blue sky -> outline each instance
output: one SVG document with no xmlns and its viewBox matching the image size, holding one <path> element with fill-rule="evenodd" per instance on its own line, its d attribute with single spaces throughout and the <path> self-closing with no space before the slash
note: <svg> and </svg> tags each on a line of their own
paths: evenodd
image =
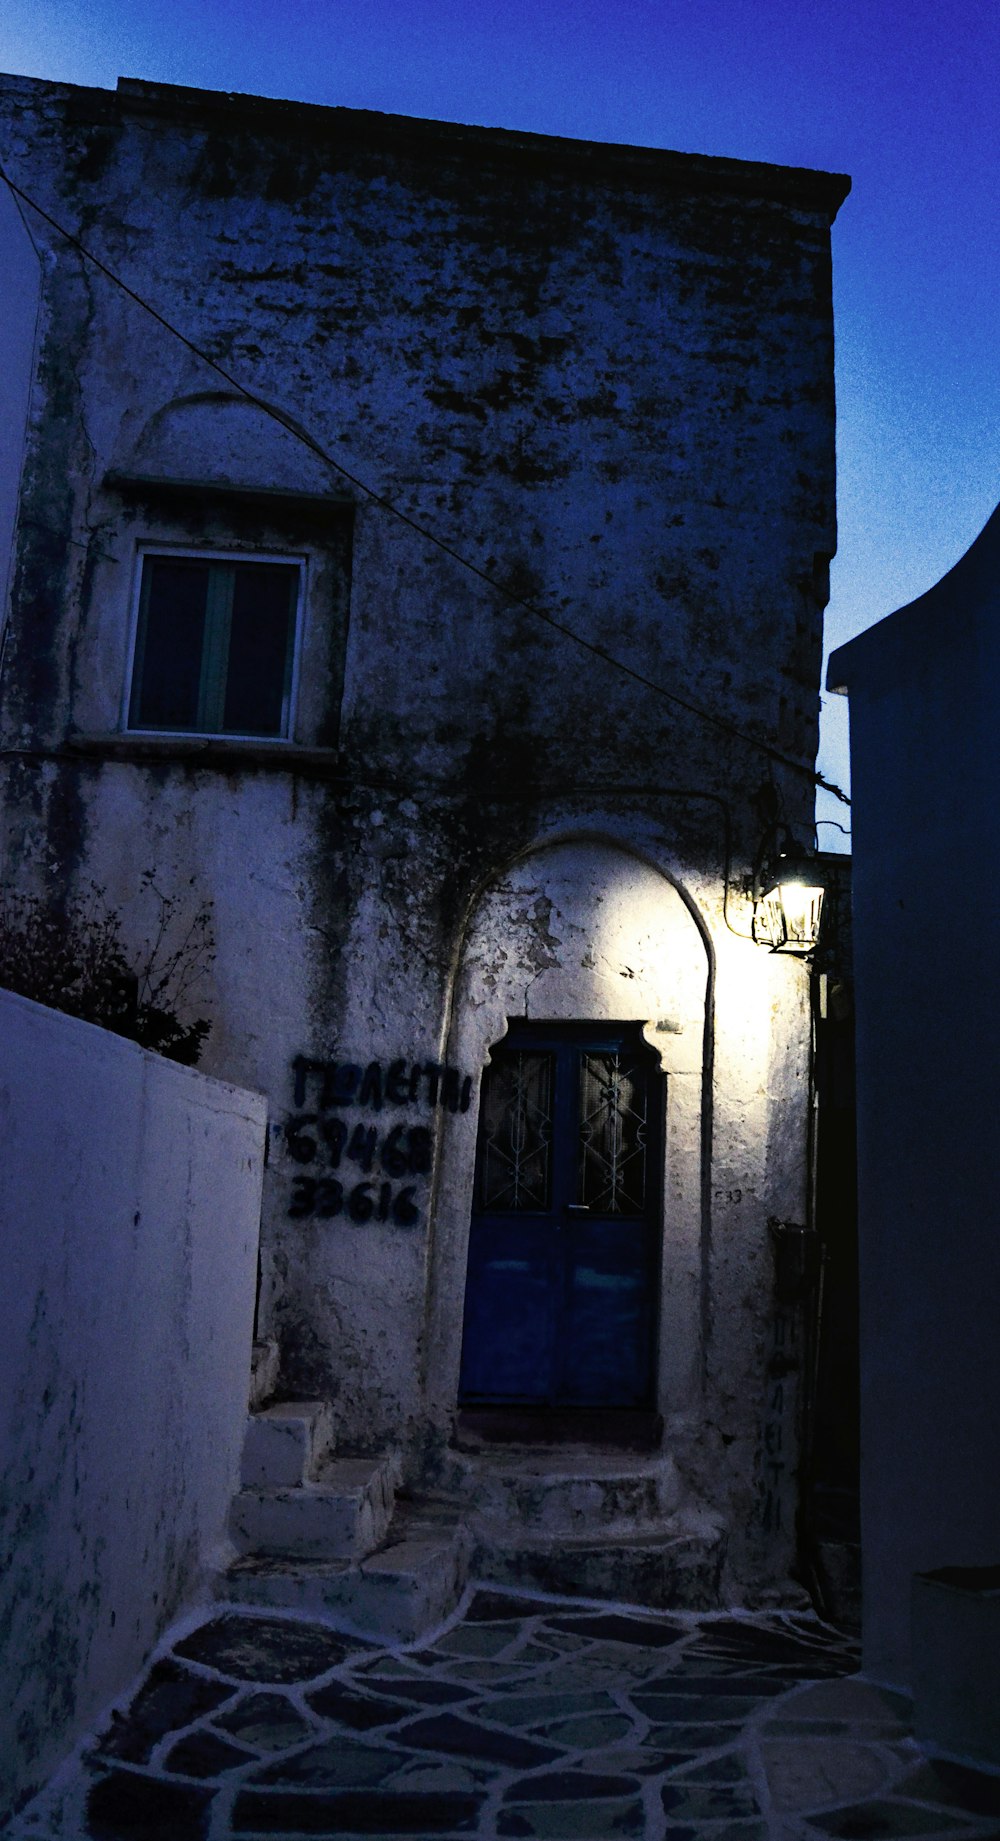
<svg viewBox="0 0 1000 1841">
<path fill-rule="evenodd" d="M 111 88 L 120 75 L 531 130 L 827 168 L 852 174 L 854 189 L 834 226 L 840 549 L 833 567 L 827 638 L 835 645 L 928 588 L 969 546 L 1000 497 L 1000 210 L 1000 6 L 986 0 L 645 0 L 253 0 L 5 0 L 0 13 L 0 69 Z M 847 777 L 846 711 L 841 699 L 826 700 L 820 766 L 843 785 Z M 845 809 L 821 796 L 819 816 L 849 822 Z M 823 846 L 843 845 L 841 833 L 823 828 Z"/>
</svg>

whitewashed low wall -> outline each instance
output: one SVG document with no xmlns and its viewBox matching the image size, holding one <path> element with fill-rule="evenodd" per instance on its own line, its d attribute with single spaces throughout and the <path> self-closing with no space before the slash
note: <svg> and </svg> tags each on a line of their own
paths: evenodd
<svg viewBox="0 0 1000 1841">
<path fill-rule="evenodd" d="M 100 1029 L 0 991 L 0 1197 L 4 1309 L 0 1353 L 0 1817 L 45 1778 L 101 1706 L 126 1685 L 224 1541 L 225 1516 L 236 1478 L 247 1401 L 266 1113 L 264 1099 L 164 1060 Z"/>
</svg>

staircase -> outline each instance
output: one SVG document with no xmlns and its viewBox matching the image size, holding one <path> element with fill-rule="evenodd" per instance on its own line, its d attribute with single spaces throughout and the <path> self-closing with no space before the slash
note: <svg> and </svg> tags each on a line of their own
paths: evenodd
<svg viewBox="0 0 1000 1841">
<path fill-rule="evenodd" d="M 256 1350 L 240 1490 L 231 1507 L 230 1532 L 239 1556 L 218 1582 L 221 1595 L 233 1601 L 308 1613 L 333 1613 L 360 1631 L 410 1641 L 444 1619 L 455 1606 L 469 1577 L 562 1595 L 612 1599 L 653 1608 L 718 1609 L 726 1538 L 719 1518 L 695 1499 L 667 1453 L 575 1445 L 504 1445 L 472 1439 L 447 1452 L 433 1491 L 415 1501 L 401 1498 L 398 1454 L 359 1456 L 338 1452 L 333 1416 L 327 1402 L 269 1400 L 277 1381 L 276 1361 L 263 1346 Z"/>
<path fill-rule="evenodd" d="M 397 1455 L 348 1456 L 337 1454 L 333 1416 L 328 1402 L 302 1400 L 264 1403 L 277 1380 L 277 1364 L 260 1344 L 255 1352 L 250 1411 L 245 1435 L 240 1488 L 230 1510 L 230 1535 L 239 1555 L 216 1582 L 219 1596 L 239 1603 L 309 1612 L 331 1612 L 362 1632 L 409 1641 L 447 1617 L 461 1596 L 468 1572 L 469 1544 L 456 1511 L 445 1506 L 419 1508 L 398 1500 L 399 1464 Z"/>
<path fill-rule="evenodd" d="M 718 1609 L 725 1543 L 719 1519 L 691 1498 L 668 1455 L 560 1445 L 546 1450 L 534 1446 L 452 1453 L 445 1485 L 449 1498 L 461 1500 L 473 1543 L 476 1577 L 559 1594 L 613 1599 L 657 1608 Z"/>
</svg>

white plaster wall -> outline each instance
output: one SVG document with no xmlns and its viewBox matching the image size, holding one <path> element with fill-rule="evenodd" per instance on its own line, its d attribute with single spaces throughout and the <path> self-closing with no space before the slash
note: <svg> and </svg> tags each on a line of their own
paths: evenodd
<svg viewBox="0 0 1000 1841">
<path fill-rule="evenodd" d="M 40 290 L 40 263 L 16 202 L 6 185 L 0 184 L 0 404 L 0 644 L 6 619 L 9 567 L 23 457 Z"/>
<path fill-rule="evenodd" d="M 333 544 L 267 537 L 311 556 L 295 741 L 328 754 L 319 768 L 288 747 L 284 773 L 219 752 L 212 766 L 101 749 L 122 718 L 137 543 L 240 547 L 220 509 L 124 499 L 107 474 L 128 471 L 317 493 L 328 475 L 284 430 L 219 395 L 214 376 L 138 307 L 59 250 L 48 277 L 21 541 L 24 616 L 12 632 L 4 717 L 10 737 L 54 750 L 36 769 L 8 768 L 4 823 L 12 882 L 44 894 L 101 883 L 136 942 L 147 934 L 138 877 L 148 866 L 182 908 L 211 897 L 218 958 L 191 1009 L 212 1019 L 205 1066 L 267 1094 L 287 1122 L 296 1057 L 340 1064 L 449 1063 L 478 1078 L 449 1035 L 463 919 L 475 894 L 513 858 L 571 823 L 620 839 L 628 891 L 601 906 L 578 873 L 559 965 L 512 968 L 538 918 L 511 945 L 511 1006 L 561 1000 L 555 1014 L 671 1016 L 675 986 L 649 974 L 643 991 L 613 968 L 651 953 L 650 906 L 690 901 L 706 930 L 678 918 L 675 940 L 719 964 L 712 1060 L 670 1070 L 672 1216 L 684 1254 L 663 1297 L 677 1363 L 663 1398 L 688 1401 L 692 1462 L 711 1483 L 742 1476 L 748 1514 L 771 1284 L 767 1213 L 802 1217 L 807 1029 L 801 974 L 725 930 L 720 799 L 730 806 L 733 886 L 752 861 L 761 756 L 664 705 L 492 595 L 375 505 L 357 506 L 348 625 Z M 806 585 L 834 542 L 829 227 L 835 196 L 811 177 L 771 196 L 775 175 L 695 162 L 696 171 L 589 150 L 582 167 L 554 142 L 536 149 L 415 124 L 422 154 L 391 125 L 304 109 L 289 120 L 226 103 L 70 91 L 19 78 L 0 82 L 11 169 L 62 222 L 108 227 L 107 259 L 258 394 L 493 575 L 681 695 L 792 752 L 807 771 L 782 777 L 791 822 L 810 805 L 820 615 Z M 383 1136 L 398 1121 L 447 1137 L 437 1179 L 420 1176 L 418 1219 L 405 1224 L 295 1206 L 295 1193 L 333 1165 L 299 1162 L 279 1136 L 267 1171 L 261 1313 L 301 1391 L 334 1393 L 345 1439 L 361 1447 L 407 1442 L 418 1469 L 427 1408 L 449 1410 L 438 1327 L 443 1286 L 460 1303 L 475 1115 L 448 1116 L 423 1093 L 410 1106 L 346 1109 L 343 1120 Z M 109 199 L 130 197 L 128 250 L 118 244 Z M 679 1053 L 699 1035 L 694 1023 L 661 1039 Z"/>
<path fill-rule="evenodd" d="M 435 1172 L 417 1183 L 419 1218 L 411 1227 L 310 1216 L 281 1222 L 269 1260 L 288 1298 L 302 1298 L 336 1365 L 337 1410 L 344 1436 L 360 1444 L 398 1443 L 412 1478 L 419 1477 L 426 1437 L 447 1438 L 455 1415 L 481 1074 L 510 1017 L 640 1021 L 666 1069 L 667 1116 L 658 1401 L 666 1423 L 664 1452 L 687 1477 L 693 1495 L 727 1511 L 734 1591 L 782 1581 L 793 1557 L 798 1452 L 792 1390 L 774 1473 L 762 1473 L 761 1438 L 773 1325 L 773 1272 L 767 1218 L 805 1220 L 809 1041 L 808 974 L 799 962 L 763 952 L 747 936 L 750 908 L 731 894 L 732 933 L 723 914 L 722 863 L 705 868 L 703 846 L 685 848 L 665 805 L 660 821 L 607 809 L 552 814 L 534 846 L 491 876 L 455 931 L 451 977 L 432 938 L 422 951 L 418 907 L 389 874 L 401 843 L 377 809 L 369 836 L 364 891 L 354 910 L 342 968 L 344 1026 L 338 1035 L 302 1034 L 305 1053 L 358 1063 L 434 1057 L 472 1080 L 471 1106 L 464 1112 L 426 1105 L 344 1108 L 344 1121 L 383 1134 L 397 1123 L 429 1127 L 435 1139 Z M 277 1207 L 284 1213 L 296 1181 L 322 1172 L 321 1159 L 299 1164 L 276 1136 L 269 1175 Z M 319 1081 L 311 1079 L 304 1107 L 294 1108 L 285 1071 L 274 1089 L 275 1113 L 316 1111 Z M 406 862 L 420 866 L 421 840 L 411 807 Z M 339 1170 L 347 1185 L 362 1175 L 349 1162 Z"/>
<path fill-rule="evenodd" d="M 1000 848 L 996 724 L 1000 685 L 1000 509 L 965 556 L 928 594 L 873 627 L 833 655 L 829 682 L 850 688 L 853 804 L 853 901 L 857 1018 L 863 1656 L 866 1673 L 905 1688 L 911 1683 L 910 1596 L 913 1573 L 948 1566 L 992 1566 L 1000 1557 L 1000 1467 L 996 1458 L 1000 1416 L 1000 1238 L 997 1231 L 996 1022 L 1000 993 L 995 867 Z"/>
<path fill-rule="evenodd" d="M 206 1069 L 259 1092 L 274 1086 L 272 1105 L 284 1105 L 286 1064 L 303 1043 L 302 1017 L 308 1013 L 309 993 L 302 948 L 311 938 L 308 892 L 311 869 L 308 826 L 315 800 L 280 776 L 260 776 L 240 783 L 207 774 L 165 777 L 151 798 L 147 777 L 132 764 L 114 764 L 86 787 L 81 803 L 90 837 L 89 876 L 104 892 L 108 907 L 122 915 L 125 937 L 143 942 L 155 934 L 159 904 L 153 890 L 141 886 L 143 871 L 153 875 L 156 889 L 178 891 L 178 912 L 170 939 L 179 940 L 201 902 L 210 900 L 210 927 L 215 953 L 209 972 L 190 989 L 190 1015 L 207 1017 L 212 1026 L 201 1057 Z M 295 825 L 296 805 L 305 822 Z"/>
<path fill-rule="evenodd" d="M 0 1220 L 4 1226 L 5 1324 L 0 1346 L 0 1553 L 0 1817 L 46 1776 L 99 1707 L 126 1684 L 221 1546 L 245 1419 L 253 1320 L 265 1115 L 261 1098 L 167 1061 L 97 1028 L 0 991 Z"/>
</svg>

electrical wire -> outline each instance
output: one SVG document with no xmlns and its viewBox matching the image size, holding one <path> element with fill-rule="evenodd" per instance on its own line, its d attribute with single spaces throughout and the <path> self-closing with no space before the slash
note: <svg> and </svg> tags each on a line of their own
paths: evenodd
<svg viewBox="0 0 1000 1841">
<path fill-rule="evenodd" d="M 337 460 L 322 444 L 237 378 L 132 287 L 12 179 L 0 163 L 0 177 L 14 198 L 24 203 L 99 272 L 243 398 L 271 418 L 370 501 L 389 514 L 485 584 L 509 606 L 519 608 L 657 696 L 767 756 L 771 760 L 805 777 L 846 805 L 851 805 L 850 796 L 819 772 L 653 680 L 551 614 L 507 588 L 427 525 L 416 519 Z"/>
</svg>

